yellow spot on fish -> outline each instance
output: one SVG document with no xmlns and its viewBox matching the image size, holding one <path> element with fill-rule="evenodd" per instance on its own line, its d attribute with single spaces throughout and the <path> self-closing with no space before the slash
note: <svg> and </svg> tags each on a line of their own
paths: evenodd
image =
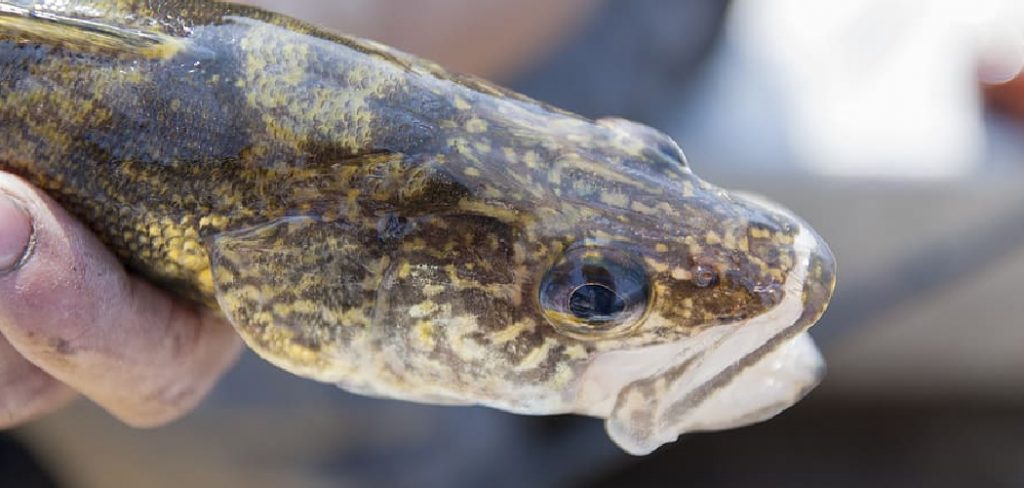
<svg viewBox="0 0 1024 488">
<path fill-rule="evenodd" d="M 601 202 L 607 205 L 620 208 L 627 208 L 629 201 L 628 196 L 624 194 L 615 192 L 603 192 L 600 197 Z"/>
<path fill-rule="evenodd" d="M 692 278 L 692 275 L 690 271 L 681 267 L 677 267 L 672 269 L 671 273 L 671 277 L 676 280 L 684 281 Z"/>
<path fill-rule="evenodd" d="M 518 321 L 508 327 L 493 334 L 491 339 L 494 344 L 504 344 L 514 340 L 525 332 L 532 331 L 536 326 L 535 322 L 529 319 Z"/>
<path fill-rule="evenodd" d="M 462 110 L 468 110 L 472 108 L 472 107 L 465 99 L 458 95 L 453 96 L 453 104 L 457 109 Z"/>
<path fill-rule="evenodd" d="M 438 310 L 438 306 L 435 302 L 428 300 L 424 301 L 409 308 L 409 316 L 413 318 L 421 318 L 429 316 L 436 312 Z"/>
<path fill-rule="evenodd" d="M 529 168 L 534 169 L 540 166 L 540 158 L 536 151 L 530 150 L 524 154 L 523 159 L 524 162 Z"/>
<path fill-rule="evenodd" d="M 508 208 L 483 202 L 475 201 L 465 199 L 460 201 L 458 205 L 461 210 L 494 218 L 500 221 L 511 223 L 518 222 L 520 218 L 519 214 L 513 209 Z"/>
<path fill-rule="evenodd" d="M 578 344 L 574 344 L 567 347 L 565 351 L 565 355 L 569 358 L 573 360 L 577 360 L 586 358 L 587 354 L 585 349 L 582 345 Z"/>
<path fill-rule="evenodd" d="M 658 273 L 662 273 L 668 270 L 670 268 L 667 264 L 649 257 L 645 257 L 644 259 L 648 266 L 653 270 Z"/>
<path fill-rule="evenodd" d="M 429 351 L 434 349 L 436 344 L 434 323 L 428 320 L 419 320 L 413 328 L 413 335 L 414 339 L 413 343 L 417 349 Z"/>
<path fill-rule="evenodd" d="M 485 142 L 475 142 L 474 147 L 479 154 L 485 154 L 491 152 L 492 147 L 489 143 Z"/>
<path fill-rule="evenodd" d="M 516 153 L 514 149 L 509 147 L 503 147 L 502 150 L 504 156 L 508 161 L 510 163 L 517 163 L 517 157 Z"/>
<path fill-rule="evenodd" d="M 788 253 L 784 253 L 779 256 L 779 263 L 782 267 L 788 269 L 793 267 L 793 261 L 791 255 L 787 254 Z"/>
<path fill-rule="evenodd" d="M 558 363 L 555 367 L 555 373 L 551 380 L 552 387 L 560 389 L 569 384 L 575 377 L 573 370 L 567 363 Z"/>
<path fill-rule="evenodd" d="M 647 205 L 639 201 L 635 201 L 631 203 L 630 207 L 632 210 L 645 215 L 656 215 L 659 211 L 655 208 Z"/>
<path fill-rule="evenodd" d="M 362 308 L 353 308 L 346 311 L 336 318 L 336 322 L 344 326 L 361 326 L 369 324 L 370 319 Z"/>
<path fill-rule="evenodd" d="M 737 241 L 732 229 L 727 229 L 724 236 L 723 240 L 723 244 L 726 249 L 731 250 L 735 250 L 737 246 Z"/>
<path fill-rule="evenodd" d="M 551 338 L 547 338 L 540 346 L 530 351 L 514 369 L 521 371 L 529 370 L 537 368 L 548 356 L 555 342 Z"/>
<path fill-rule="evenodd" d="M 412 269 L 411 264 L 407 261 L 401 263 L 399 267 L 398 275 L 400 279 L 406 279 L 410 276 Z"/>
<path fill-rule="evenodd" d="M 432 284 L 424 285 L 423 292 L 427 297 L 434 297 L 438 295 L 444 291 L 445 287 L 442 285 Z"/>
<path fill-rule="evenodd" d="M 203 293 L 213 294 L 215 288 L 211 269 L 208 267 L 198 273 L 197 277 L 198 285 Z"/>
<path fill-rule="evenodd" d="M 465 127 L 466 131 L 473 134 L 477 134 L 485 132 L 488 130 L 488 126 L 486 122 L 479 118 L 474 117 L 466 122 Z"/>
<path fill-rule="evenodd" d="M 683 183 L 683 193 L 682 191 L 683 196 L 688 198 L 694 196 L 694 188 L 691 182 L 685 180 Z"/>
<path fill-rule="evenodd" d="M 470 315 L 460 315 L 447 321 L 444 331 L 449 345 L 454 353 L 463 361 L 475 361 L 483 359 L 487 353 L 485 348 L 469 335 L 478 330 L 476 318 Z"/>
</svg>

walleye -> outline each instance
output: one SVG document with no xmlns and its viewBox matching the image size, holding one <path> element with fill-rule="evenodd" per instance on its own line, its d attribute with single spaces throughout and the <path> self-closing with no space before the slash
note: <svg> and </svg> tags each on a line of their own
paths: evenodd
<svg viewBox="0 0 1024 488">
<path fill-rule="evenodd" d="M 523 414 L 576 413 L 604 418 L 612 439 L 630 453 L 645 454 L 685 432 L 728 428 L 767 419 L 800 399 L 822 376 L 823 361 L 805 332 L 823 314 L 834 288 L 834 260 L 826 244 L 806 223 L 776 204 L 711 186 L 693 174 L 677 144 L 655 129 L 621 119 L 588 120 L 367 40 L 333 34 L 289 18 L 248 7 L 203 0 L 0 1 L 0 169 L 20 175 L 44 189 L 92 228 L 129 268 L 180 295 L 219 309 L 254 351 L 285 370 L 363 394 L 430 403 L 479 404 Z"/>
</svg>

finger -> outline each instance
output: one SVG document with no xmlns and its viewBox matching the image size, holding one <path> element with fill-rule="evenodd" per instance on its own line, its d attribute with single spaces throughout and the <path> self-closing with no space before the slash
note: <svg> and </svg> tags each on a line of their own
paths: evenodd
<svg viewBox="0 0 1024 488">
<path fill-rule="evenodd" d="M 70 402 L 76 396 L 73 391 L 20 356 L 17 351 L 0 335 L 0 430 L 13 427 L 58 409 Z"/>
<path fill-rule="evenodd" d="M 0 429 L 14 426 L 61 407 L 74 397 L 73 392 L 65 386 L 26 360 L 0 334 Z M 19 265 L 30 246 L 32 234 L 32 228 L 22 209 L 16 206 L 10 199 L 0 198 L 0 274 L 4 274 Z"/>
<path fill-rule="evenodd" d="M 10 175 L 0 174 L 0 193 L 12 196 L 31 217 L 34 242 L 13 270 L 0 277 L 0 331 L 21 355 L 50 375 L 78 391 L 130 425 L 155 426 L 173 420 L 195 406 L 238 355 L 240 341 L 228 325 L 206 310 L 174 299 L 145 282 L 127 274 L 113 256 L 87 230 L 41 192 Z"/>
</svg>

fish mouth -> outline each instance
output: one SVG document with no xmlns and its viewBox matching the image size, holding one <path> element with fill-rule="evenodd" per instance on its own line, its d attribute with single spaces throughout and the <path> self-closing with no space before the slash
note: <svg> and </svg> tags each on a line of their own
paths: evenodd
<svg viewBox="0 0 1024 488">
<path fill-rule="evenodd" d="M 628 351 L 609 352 L 595 359 L 584 376 L 595 386 L 601 379 L 611 380 L 600 386 L 609 400 L 600 416 L 605 417 L 607 431 L 614 441 L 627 452 L 637 455 L 646 454 L 688 432 L 727 429 L 766 420 L 795 403 L 818 384 L 824 373 L 824 361 L 806 332 L 824 313 L 835 287 L 835 260 L 825 241 L 803 221 L 776 204 L 745 195 L 740 197 L 782 216 L 800 226 L 793 243 L 797 264 L 784 282 L 785 294 L 779 304 L 764 313 L 741 322 L 711 327 L 685 340 Z M 630 378 L 620 372 L 616 378 L 610 373 L 627 366 Z"/>
</svg>

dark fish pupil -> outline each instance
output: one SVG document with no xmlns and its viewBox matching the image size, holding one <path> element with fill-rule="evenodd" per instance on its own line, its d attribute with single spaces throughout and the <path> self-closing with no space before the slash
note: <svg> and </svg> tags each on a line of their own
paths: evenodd
<svg viewBox="0 0 1024 488">
<path fill-rule="evenodd" d="M 569 301 L 569 309 L 577 318 L 590 321 L 599 322 L 611 320 L 626 308 L 626 304 L 622 298 L 606 286 L 599 284 L 586 284 L 574 289 Z"/>
</svg>

